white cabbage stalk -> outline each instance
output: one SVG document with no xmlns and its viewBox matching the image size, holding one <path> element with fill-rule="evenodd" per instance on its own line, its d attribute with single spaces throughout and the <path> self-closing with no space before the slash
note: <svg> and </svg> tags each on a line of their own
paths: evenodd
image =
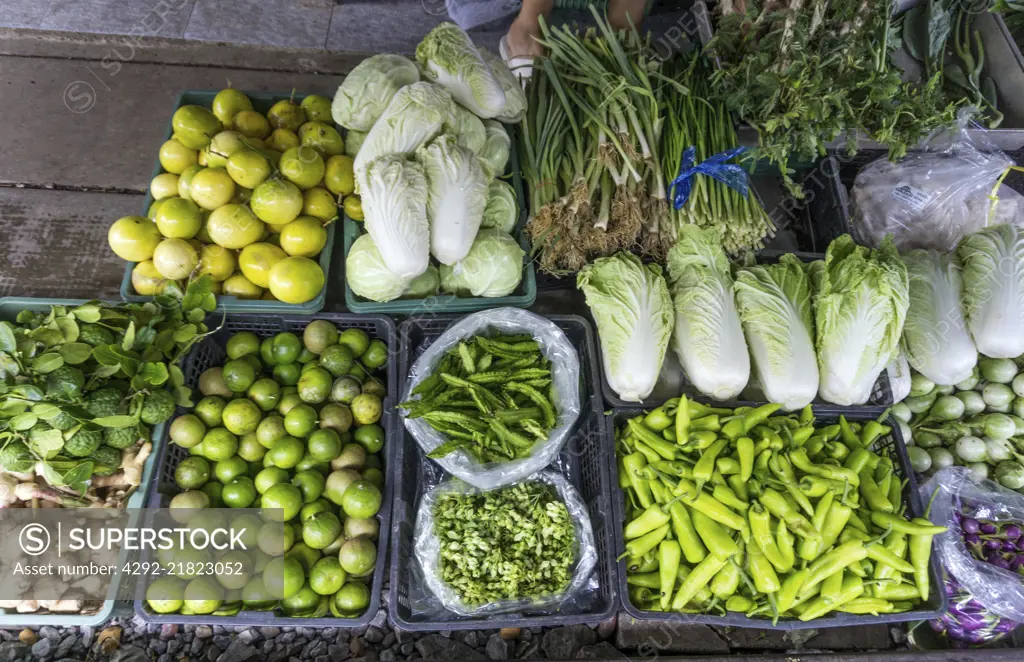
<svg viewBox="0 0 1024 662">
<path fill-rule="evenodd" d="M 470 250 L 481 224 L 488 194 L 488 176 L 481 161 L 469 150 L 459 145 L 453 136 L 443 135 L 416 152 L 416 159 L 423 167 L 428 185 L 427 208 L 430 230 L 430 251 L 441 264 L 452 265 L 466 257 Z"/>
<path fill-rule="evenodd" d="M 1016 225 L 996 225 L 965 237 L 958 246 L 957 254 L 963 266 L 964 295 L 963 300 L 968 327 L 979 352 L 983 355 L 994 358 L 1014 358 L 1024 354 L 1024 234 Z"/>
<path fill-rule="evenodd" d="M 908 362 L 913 368 L 933 382 L 940 385 L 953 385 L 968 378 L 977 364 L 978 353 L 966 326 L 961 300 L 963 289 L 961 269 L 954 255 L 940 253 L 933 250 L 915 249 L 903 256 L 909 278 L 909 307 L 903 333 Z"/>
<path fill-rule="evenodd" d="M 403 279 L 412 279 L 426 271 L 429 263 L 430 233 L 426 205 L 428 194 L 427 180 L 422 166 L 401 156 L 382 156 L 368 164 L 366 171 L 366 181 L 361 198 L 366 228 L 378 249 L 387 268 L 396 276 Z"/>
<path fill-rule="evenodd" d="M 819 394 L 826 401 L 845 406 L 865 404 L 880 373 L 896 357 L 908 307 L 908 292 L 907 271 L 891 240 L 884 240 L 878 250 L 856 245 L 848 234 L 830 243 L 823 268 L 817 267 L 821 282 L 815 301 L 816 338 L 820 385 Z"/>
<path fill-rule="evenodd" d="M 448 90 L 453 98 L 481 118 L 492 118 L 502 114 L 506 105 L 506 96 L 501 84 L 472 42 L 468 34 L 452 23 L 446 22 L 434 28 L 416 48 L 416 57 L 424 77 Z"/>
<path fill-rule="evenodd" d="M 688 225 L 681 228 L 678 243 L 669 251 L 667 261 L 675 312 L 675 329 L 672 346 L 690 381 L 701 392 L 716 399 L 732 399 L 739 395 L 750 379 L 750 358 L 733 295 L 733 282 L 728 261 L 717 234 L 712 230 Z"/>
<path fill-rule="evenodd" d="M 810 279 L 802 262 L 796 256 L 787 254 L 776 264 L 753 266 L 739 271 L 734 285 L 736 304 L 753 360 L 757 379 L 768 401 L 781 404 L 788 410 L 801 409 L 812 402 L 818 392 L 818 377 L 813 335 L 813 322 Z"/>
<path fill-rule="evenodd" d="M 443 132 L 453 135 L 459 144 L 473 152 L 476 156 L 481 156 L 485 148 L 487 136 L 483 122 L 474 114 L 457 103 L 452 103 L 453 113 L 443 127 Z"/>
<path fill-rule="evenodd" d="M 360 148 L 354 162 L 357 183 L 360 193 L 367 164 L 380 156 L 391 155 L 408 155 L 440 134 L 445 122 L 449 121 L 454 107 L 451 97 L 443 88 L 424 82 L 418 82 L 403 88 L 396 94 L 380 118 L 373 125 Z"/>
<path fill-rule="evenodd" d="M 502 122 L 513 124 L 520 122 L 525 115 L 528 104 L 526 93 L 520 80 L 508 66 L 503 59 L 480 46 L 478 50 L 503 88 L 506 98 L 505 109 L 494 118 Z"/>
<path fill-rule="evenodd" d="M 500 176 L 505 172 L 511 149 L 511 138 L 505 127 L 497 121 L 491 120 L 483 120 L 486 136 L 486 142 L 480 156 L 487 167 L 492 177 Z"/>
<path fill-rule="evenodd" d="M 516 197 L 511 185 L 501 180 L 492 180 L 488 188 L 488 196 L 482 219 L 481 228 L 497 228 L 510 234 L 518 221 L 519 211 Z"/>
<path fill-rule="evenodd" d="M 644 265 L 635 255 L 620 253 L 612 257 L 600 258 L 581 270 L 577 278 L 577 287 L 583 291 L 598 328 L 604 371 L 610 387 L 625 401 L 640 402 L 649 395 L 656 385 L 672 333 L 674 322 L 671 297 L 660 266 L 654 264 Z"/>
<path fill-rule="evenodd" d="M 521 247 L 509 234 L 497 229 L 482 229 L 478 234 L 468 255 L 461 261 L 451 266 L 442 264 L 440 268 L 441 287 L 444 291 L 463 296 L 488 297 L 500 297 L 509 295 L 520 285 L 523 272 L 525 252 Z"/>
<path fill-rule="evenodd" d="M 335 122 L 349 130 L 367 132 L 383 113 L 399 89 L 420 80 L 419 70 L 414 62 L 400 55 L 390 54 L 378 54 L 365 59 L 346 76 L 336 93 L 332 105 L 332 116 Z"/>
<path fill-rule="evenodd" d="M 356 295 L 372 301 L 385 302 L 398 298 L 407 290 L 413 281 L 397 276 L 388 269 L 375 243 L 369 234 L 362 234 L 353 243 L 346 258 L 345 269 L 346 281 Z"/>
<path fill-rule="evenodd" d="M 912 385 L 912 378 L 910 366 L 906 356 L 906 352 L 901 342 L 901 347 L 897 354 L 896 358 L 887 366 L 886 371 L 891 393 L 892 391 L 894 404 L 901 402 L 909 396 Z"/>
</svg>

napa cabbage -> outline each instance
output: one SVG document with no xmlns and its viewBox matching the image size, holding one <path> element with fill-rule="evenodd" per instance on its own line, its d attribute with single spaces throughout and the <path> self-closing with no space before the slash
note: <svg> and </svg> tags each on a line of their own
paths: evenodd
<svg viewBox="0 0 1024 662">
<path fill-rule="evenodd" d="M 502 122 L 515 124 L 519 122 L 524 118 L 528 105 L 526 93 L 519 79 L 508 66 L 503 59 L 481 46 L 478 50 L 504 91 L 506 99 L 505 108 L 494 118 Z"/>
<path fill-rule="evenodd" d="M 506 95 L 501 84 L 472 42 L 468 34 L 453 23 L 445 22 L 434 28 L 416 48 L 416 57 L 425 78 L 447 89 L 455 100 L 481 118 L 492 118 L 502 113 L 506 105 Z"/>
<path fill-rule="evenodd" d="M 786 410 L 797 410 L 811 403 L 818 391 L 818 377 L 814 343 L 811 281 L 803 263 L 793 254 L 782 255 L 778 263 L 754 266 L 738 270 L 734 286 L 736 305 L 753 361 L 757 379 L 768 401 L 782 404 Z"/>
<path fill-rule="evenodd" d="M 362 234 L 353 243 L 346 258 L 345 269 L 346 281 L 356 295 L 372 301 L 383 302 L 395 299 L 402 295 L 411 284 L 410 280 L 397 276 L 388 269 L 376 245 L 370 235 Z"/>
<path fill-rule="evenodd" d="M 369 130 L 385 110 L 397 92 L 403 87 L 420 81 L 419 70 L 414 62 L 400 55 L 390 54 L 378 54 L 365 59 L 347 75 L 337 90 L 332 105 L 332 116 L 335 122 L 347 129 L 365 132 Z"/>
<path fill-rule="evenodd" d="M 357 156 L 360 149 L 368 134 L 365 132 L 353 130 L 346 131 L 346 134 L 344 140 L 344 153 L 348 156 L 353 159 Z"/>
<path fill-rule="evenodd" d="M 981 354 L 994 358 L 1014 358 L 1024 354 L 1024 234 L 1016 225 L 995 225 L 962 238 L 956 252 L 963 266 L 964 295 L 963 300 L 967 324 L 977 348 Z"/>
<path fill-rule="evenodd" d="M 459 144 L 473 152 L 476 156 L 481 156 L 486 145 L 487 135 L 483 122 L 471 112 L 467 110 L 457 103 L 453 103 L 453 113 L 443 127 L 443 132 L 453 135 Z"/>
<path fill-rule="evenodd" d="M 404 299 L 421 299 L 432 296 L 437 294 L 440 282 L 440 278 L 438 268 L 431 264 L 424 273 L 410 281 L 400 297 Z"/>
<path fill-rule="evenodd" d="M 675 331 L 673 337 L 673 348 L 690 381 L 700 392 L 717 399 L 731 399 L 740 394 L 750 378 L 750 358 L 733 295 L 734 284 L 728 260 L 715 231 L 688 225 L 681 228 L 678 242 L 668 253 L 667 262 L 675 312 Z"/>
<path fill-rule="evenodd" d="M 511 149 L 511 138 L 505 127 L 497 121 L 484 119 L 483 124 L 485 129 L 486 139 L 485 145 L 480 155 L 492 176 L 499 176 L 505 172 Z"/>
<path fill-rule="evenodd" d="M 940 253 L 933 250 L 915 249 L 904 255 L 903 260 L 907 268 L 909 287 L 909 307 L 904 327 L 903 336 L 908 361 L 913 368 L 933 382 L 940 385 L 953 385 L 969 378 L 978 361 L 978 353 L 965 322 L 961 300 L 963 285 L 961 269 L 954 255 Z"/>
<path fill-rule="evenodd" d="M 857 405 L 867 403 L 879 374 L 897 355 L 909 303 L 907 270 L 890 237 L 883 241 L 878 249 L 857 246 L 849 235 L 844 235 L 830 243 L 823 266 L 820 270 L 820 284 L 815 301 L 816 343 L 819 373 L 819 394 L 824 400 L 841 405 Z"/>
<path fill-rule="evenodd" d="M 481 224 L 481 228 L 496 228 L 506 232 L 512 232 L 518 220 L 519 212 L 516 196 L 510 184 L 500 180 L 494 180 L 489 184 L 487 200 Z"/>
<path fill-rule="evenodd" d="M 644 265 L 636 256 L 628 253 L 619 253 L 611 257 L 600 258 L 583 268 L 577 276 L 577 286 L 584 294 L 597 325 L 604 370 L 609 385 L 624 401 L 639 402 L 648 396 L 656 385 L 675 322 L 671 298 L 661 267 L 655 264 Z"/>
<path fill-rule="evenodd" d="M 423 273 L 429 267 L 430 231 L 427 215 L 428 186 L 423 166 L 400 155 L 388 155 L 370 162 L 366 169 L 366 179 L 361 198 L 367 232 L 373 239 L 387 268 L 398 278 L 410 280 Z"/>
<path fill-rule="evenodd" d="M 442 263 L 439 270 L 442 290 L 462 296 L 489 297 L 500 297 L 509 295 L 519 286 L 523 273 L 525 252 L 509 234 L 497 229 L 481 229 L 464 259 L 450 266 Z"/>
</svg>

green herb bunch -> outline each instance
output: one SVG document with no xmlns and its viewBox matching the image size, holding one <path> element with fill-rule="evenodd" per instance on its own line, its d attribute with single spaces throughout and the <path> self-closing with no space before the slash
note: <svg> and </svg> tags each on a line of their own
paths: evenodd
<svg viewBox="0 0 1024 662">
<path fill-rule="evenodd" d="M 563 591 L 570 583 L 575 560 L 577 542 L 574 527 L 568 511 L 552 486 L 540 482 L 525 482 L 487 492 L 467 494 L 449 493 L 442 495 L 434 506 L 434 533 L 440 541 L 440 576 L 467 605 L 478 605 L 501 600 L 543 597 Z"/>
<path fill-rule="evenodd" d="M 146 426 L 162 423 L 172 415 L 176 405 L 191 406 L 191 394 L 178 363 L 192 345 L 209 332 L 204 318 L 217 307 L 209 276 L 190 283 L 185 293 L 173 285 L 151 303 L 111 305 L 94 300 L 77 306 L 53 306 L 46 312 L 21 311 L 14 322 L 0 322 L 0 469 L 7 473 L 22 474 L 35 470 L 50 486 L 62 489 L 42 495 L 64 505 L 83 505 L 74 498 L 87 492 L 92 478 L 111 475 L 122 465 L 122 454 L 150 436 Z"/>
</svg>

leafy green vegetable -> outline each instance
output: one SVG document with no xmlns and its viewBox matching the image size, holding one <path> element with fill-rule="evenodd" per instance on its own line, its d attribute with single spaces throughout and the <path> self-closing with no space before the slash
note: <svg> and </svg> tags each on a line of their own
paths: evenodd
<svg viewBox="0 0 1024 662">
<path fill-rule="evenodd" d="M 499 180 L 493 180 L 488 187 L 487 200 L 482 219 L 481 228 L 495 228 L 508 233 L 512 232 L 518 220 L 519 210 L 514 191 L 509 183 Z"/>
<path fill-rule="evenodd" d="M 506 105 L 506 95 L 501 84 L 472 42 L 468 34 L 452 23 L 445 22 L 432 29 L 417 47 L 416 57 L 425 78 L 447 89 L 455 100 L 481 118 L 492 118 L 502 114 Z"/>
<path fill-rule="evenodd" d="M 494 228 L 480 230 L 465 258 L 452 266 L 442 264 L 440 268 L 441 287 L 444 291 L 480 297 L 498 297 L 510 295 L 520 284 L 523 273 L 525 252 L 515 240 L 507 232 Z"/>
<path fill-rule="evenodd" d="M 1005 224 L 986 228 L 962 239 L 957 249 L 957 255 L 963 266 L 963 280 L 964 284 L 963 303 L 969 329 L 979 352 L 986 356 L 996 358 L 1015 358 L 1024 353 L 1024 292 L 1024 233 L 1017 225 Z"/>
<path fill-rule="evenodd" d="M 346 76 L 337 90 L 332 105 L 332 118 L 340 125 L 351 131 L 368 132 L 383 113 L 399 89 L 420 80 L 419 72 L 414 62 L 400 55 L 392 54 L 377 54 L 363 60 Z M 345 136 L 347 145 L 350 136 Z"/>
<path fill-rule="evenodd" d="M 460 145 L 453 136 L 443 135 L 416 151 L 416 160 L 422 165 L 427 181 L 427 216 L 430 228 L 430 252 L 441 264 L 452 265 L 467 257 L 480 227 L 487 201 L 489 176 L 482 163 L 472 151 Z"/>
<path fill-rule="evenodd" d="M 357 238 L 352 245 L 346 258 L 345 273 L 347 283 L 356 295 L 374 301 L 389 301 L 397 298 L 404 293 L 412 280 L 399 277 L 389 270 L 370 234 L 363 234 Z"/>
</svg>

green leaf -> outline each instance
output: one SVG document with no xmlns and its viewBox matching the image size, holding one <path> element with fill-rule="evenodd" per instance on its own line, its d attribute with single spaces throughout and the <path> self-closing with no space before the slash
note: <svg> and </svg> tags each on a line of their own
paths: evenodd
<svg viewBox="0 0 1024 662">
<path fill-rule="evenodd" d="M 60 354 L 51 352 L 47 352 L 33 360 L 32 366 L 35 371 L 42 374 L 46 374 L 56 370 L 64 365 L 64 360 Z"/>
<path fill-rule="evenodd" d="M 193 323 L 198 324 L 202 322 L 205 319 L 206 315 L 205 311 L 201 309 L 193 309 L 188 312 L 187 317 L 188 320 Z"/>
<path fill-rule="evenodd" d="M 56 329 L 41 327 L 28 332 L 28 336 L 40 342 L 47 347 L 53 346 L 63 342 L 64 338 L 63 333 Z"/>
<path fill-rule="evenodd" d="M 214 312 L 216 309 L 216 295 L 208 292 L 204 296 L 200 305 L 201 309 L 207 312 Z"/>
<path fill-rule="evenodd" d="M 173 349 L 175 344 L 174 331 L 170 329 L 163 329 L 157 333 L 153 344 L 161 351 L 165 353 L 169 352 Z"/>
<path fill-rule="evenodd" d="M 42 470 L 43 476 L 47 483 L 53 486 L 64 486 L 65 482 L 62 476 L 52 467 L 47 463 L 43 462 L 42 465 Z"/>
<path fill-rule="evenodd" d="M 188 342 L 194 338 L 197 332 L 197 328 L 195 324 L 185 324 L 174 331 L 173 336 L 174 341 L 184 344 Z"/>
<path fill-rule="evenodd" d="M 943 56 L 947 41 L 951 32 L 951 19 L 950 12 L 939 2 L 932 1 L 926 4 L 927 16 L 927 34 L 928 38 L 926 55 L 930 68 L 939 62 Z"/>
<path fill-rule="evenodd" d="M 15 321 L 19 324 L 27 324 L 31 322 L 35 319 L 36 314 L 30 311 L 26 310 L 21 310 L 18 314 Z"/>
<path fill-rule="evenodd" d="M 989 103 L 994 108 L 998 107 L 998 95 L 996 86 L 993 79 L 987 75 L 982 81 L 981 87 L 981 91 L 984 97 Z"/>
<path fill-rule="evenodd" d="M 159 386 L 165 383 L 169 379 L 169 374 L 166 365 L 163 363 L 148 362 L 143 364 L 139 373 L 146 383 L 155 386 Z"/>
<path fill-rule="evenodd" d="M 39 419 L 37 415 L 29 412 L 25 412 L 12 418 L 9 423 L 11 429 L 22 431 L 28 430 L 35 426 Z"/>
<path fill-rule="evenodd" d="M 109 416 L 92 419 L 92 422 L 102 427 L 109 428 L 124 428 L 133 426 L 138 424 L 138 420 L 134 416 L 116 415 L 114 416 Z"/>
<path fill-rule="evenodd" d="M 20 373 L 20 367 L 16 360 L 6 353 L 0 352 L 0 381 L 1 383 L 6 376 L 17 377 Z"/>
<path fill-rule="evenodd" d="M 65 342 L 70 343 L 77 341 L 79 334 L 79 328 L 74 319 L 67 317 L 62 317 L 55 320 L 57 326 L 63 335 Z"/>
<path fill-rule="evenodd" d="M 94 375 L 99 378 L 107 378 L 117 374 L 120 370 L 120 364 L 111 366 L 105 365 L 101 365 L 94 371 Z"/>
<path fill-rule="evenodd" d="M 92 475 L 94 466 L 92 461 L 84 461 L 65 473 L 63 477 L 65 484 L 70 485 L 74 485 L 78 483 L 84 483 L 90 479 Z"/>
<path fill-rule="evenodd" d="M 41 419 L 47 421 L 51 420 L 59 415 L 62 411 L 60 407 L 49 403 L 41 403 L 33 406 L 32 411 L 35 414 Z"/>
<path fill-rule="evenodd" d="M 17 343 L 14 332 L 14 327 L 8 322 L 0 322 L 0 351 L 4 352 L 13 353 L 17 350 Z"/>
<path fill-rule="evenodd" d="M 84 343 L 70 342 L 61 346 L 58 351 L 66 363 L 76 365 L 84 362 L 88 360 L 92 354 L 94 348 Z"/>
<path fill-rule="evenodd" d="M 126 351 L 130 351 L 132 349 L 135 339 L 135 325 L 134 321 L 130 321 L 124 336 L 121 347 Z"/>
<path fill-rule="evenodd" d="M 29 384 L 17 385 L 11 389 L 11 393 L 30 401 L 37 402 L 44 400 L 44 393 L 41 389 L 34 385 Z"/>
<path fill-rule="evenodd" d="M 32 358 L 36 355 L 37 343 L 33 340 L 27 339 L 18 343 L 17 353 L 21 355 L 22 360 Z"/>
<path fill-rule="evenodd" d="M 85 482 L 79 482 L 66 486 L 75 492 L 80 494 L 84 494 L 88 489 L 89 485 Z"/>
<path fill-rule="evenodd" d="M 142 347 L 146 347 L 152 345 L 156 337 L 157 333 L 153 328 L 147 326 L 137 330 L 135 341 L 137 346 Z"/>
<path fill-rule="evenodd" d="M 946 63 L 944 70 L 944 75 L 946 80 L 951 82 L 969 92 L 972 90 L 972 86 L 958 63 Z"/>
<path fill-rule="evenodd" d="M 176 387 L 184 385 L 185 381 L 184 375 L 181 369 L 178 365 L 171 365 L 169 369 L 169 377 L 172 386 Z"/>
<path fill-rule="evenodd" d="M 183 407 L 190 407 L 194 406 L 192 399 L 192 390 L 187 386 L 182 385 L 174 388 L 173 393 L 176 405 Z"/>
<path fill-rule="evenodd" d="M 51 458 L 62 450 L 64 445 L 64 438 L 61 431 L 51 429 L 32 434 L 29 438 L 29 445 L 36 454 L 46 459 Z"/>
<path fill-rule="evenodd" d="M 81 320 L 88 323 L 94 323 L 99 322 L 101 318 L 100 307 L 95 304 L 85 304 L 76 308 L 72 311 L 77 319 Z"/>
</svg>

